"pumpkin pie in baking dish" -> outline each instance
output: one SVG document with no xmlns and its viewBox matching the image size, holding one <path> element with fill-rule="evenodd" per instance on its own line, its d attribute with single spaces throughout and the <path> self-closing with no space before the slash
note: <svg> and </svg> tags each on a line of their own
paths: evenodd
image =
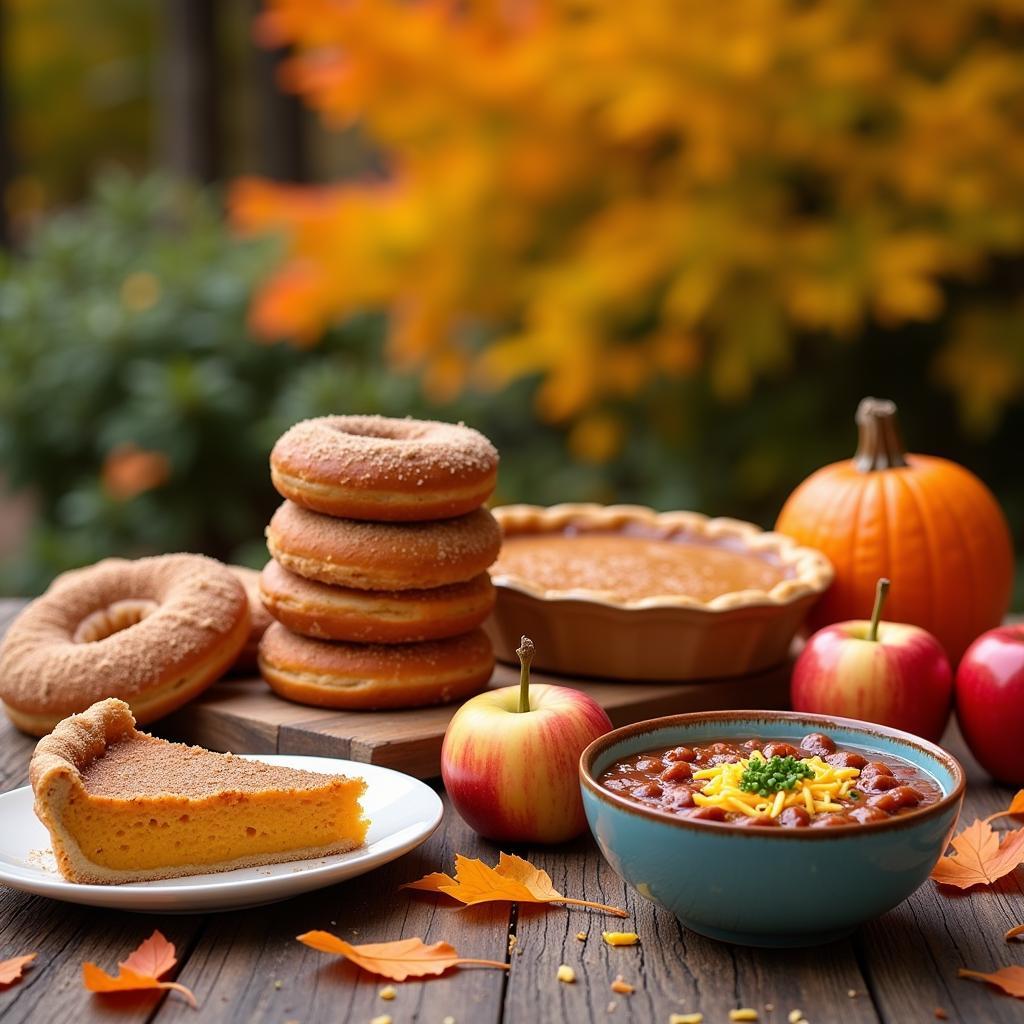
<svg viewBox="0 0 1024 1024">
<path fill-rule="evenodd" d="M 364 780 L 280 767 L 168 741 L 137 731 L 129 705 L 112 697 L 60 722 L 37 746 L 29 766 L 37 816 L 49 830 L 60 871 L 69 881 L 98 884 L 134 882 L 198 874 L 319 857 L 351 850 L 363 844 L 369 823 L 362 815 L 359 800 L 366 787 Z"/>
<path fill-rule="evenodd" d="M 785 537 L 733 519 L 714 519 L 692 512 L 657 513 L 645 507 L 567 504 L 546 508 L 517 504 L 493 510 L 504 535 L 501 552 L 490 573 L 499 593 L 491 631 L 500 659 L 512 661 L 519 634 L 529 633 L 537 645 L 539 667 L 567 673 L 627 679 L 699 679 L 748 674 L 782 663 L 808 609 L 830 584 L 834 573 L 826 557 Z"/>
</svg>

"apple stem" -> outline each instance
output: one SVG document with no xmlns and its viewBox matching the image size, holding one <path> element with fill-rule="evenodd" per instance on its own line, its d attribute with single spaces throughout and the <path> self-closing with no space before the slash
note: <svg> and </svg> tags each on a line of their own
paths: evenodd
<svg viewBox="0 0 1024 1024">
<path fill-rule="evenodd" d="M 580 899 L 568 898 L 561 898 L 550 902 L 587 907 L 604 911 L 615 916 L 625 918 L 629 916 L 628 912 L 620 908 Z"/>
<path fill-rule="evenodd" d="M 878 640 L 878 631 L 881 618 L 882 608 L 886 599 L 891 583 L 889 579 L 885 578 L 880 578 L 877 583 L 876 588 L 876 595 L 871 617 L 869 630 L 866 639 L 873 642 Z"/>
<path fill-rule="evenodd" d="M 534 643 L 527 636 L 521 636 L 521 646 L 516 650 L 521 666 L 519 703 L 518 712 L 522 713 L 531 711 L 529 700 L 530 668 L 535 651 Z"/>
</svg>

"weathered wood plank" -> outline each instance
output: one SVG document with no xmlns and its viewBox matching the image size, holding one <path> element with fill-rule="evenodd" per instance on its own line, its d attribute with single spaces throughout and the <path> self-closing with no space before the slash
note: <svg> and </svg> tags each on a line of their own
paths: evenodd
<svg viewBox="0 0 1024 1024">
<path fill-rule="evenodd" d="M 934 1008 L 942 1008 L 954 1022 L 993 1024 L 1021 1021 L 1021 1004 L 985 985 L 956 977 L 958 968 L 963 967 L 989 972 L 1005 966 L 1024 964 L 1024 953 L 1019 945 L 1003 941 L 1005 930 L 1024 921 L 1024 877 L 1019 869 L 1000 884 L 963 893 L 941 889 L 929 880 L 908 900 L 883 917 L 861 929 L 856 938 L 856 953 L 871 981 L 872 994 L 886 1021 L 901 1024 L 906 1021 L 933 1019 Z M 967 769 L 969 783 L 959 828 L 1008 806 L 1013 790 L 993 784 L 969 754 L 954 725 L 943 742 Z"/>
<path fill-rule="evenodd" d="M 668 1021 L 670 1013 L 701 1011 L 708 1022 L 728 1020 L 728 1011 L 741 1006 L 756 1008 L 764 1021 L 784 1021 L 791 1010 L 801 1008 L 811 1021 L 845 1020 L 852 1024 L 876 1024 L 878 1019 L 848 941 L 816 950 L 751 950 L 715 942 L 682 928 L 673 915 L 638 896 L 618 878 L 588 838 L 555 850 L 528 849 L 523 854 L 550 873 L 556 887 L 567 894 L 622 907 L 631 913 L 627 921 L 585 909 L 559 910 L 520 908 L 515 926 L 517 942 L 512 961 L 513 973 L 506 996 L 504 1021 L 508 1024 L 533 1024 L 537 1021 L 607 1019 L 622 1022 Z M 614 948 L 602 942 L 602 930 L 636 931 L 641 938 L 639 946 Z M 561 962 L 575 968 L 577 983 L 568 986 L 555 979 Z M 610 986 L 619 974 L 637 989 L 632 995 L 615 994 Z M 852 989 L 861 994 L 852 1000 L 846 993 Z M 579 941 L 577 932 L 586 932 L 586 940 Z"/>
<path fill-rule="evenodd" d="M 0 993 L 0 1018 L 7 1024 L 87 1024 L 115 1019 L 127 1022 L 147 1021 L 168 993 L 98 996 L 86 992 L 81 982 L 82 962 L 91 961 L 116 974 L 117 964 L 157 927 L 176 945 L 181 959 L 187 959 L 189 949 L 202 927 L 201 916 L 140 915 L 96 910 L 18 893 L 0 886 L 0 959 L 35 951 L 39 953 L 22 982 Z"/>
<path fill-rule="evenodd" d="M 270 907 L 212 916 L 179 979 L 193 987 L 202 1004 L 203 1018 L 279 1024 L 280 1020 L 365 1022 L 386 1011 L 397 1021 L 439 1022 L 450 1015 L 463 1024 L 499 1022 L 505 983 L 504 971 L 479 968 L 458 969 L 443 978 L 401 983 L 395 1001 L 380 1000 L 379 991 L 388 983 L 299 944 L 293 937 L 310 929 L 324 929 L 356 943 L 383 941 L 414 936 L 451 942 L 461 955 L 505 961 L 509 908 L 503 904 L 458 910 L 450 901 L 399 891 L 398 886 L 451 863 L 456 852 L 473 852 L 480 842 L 448 807 L 443 824 L 427 844 L 399 860 L 359 879 Z M 196 1020 L 188 1008 L 167 1001 L 160 1007 L 157 1022 Z"/>
</svg>

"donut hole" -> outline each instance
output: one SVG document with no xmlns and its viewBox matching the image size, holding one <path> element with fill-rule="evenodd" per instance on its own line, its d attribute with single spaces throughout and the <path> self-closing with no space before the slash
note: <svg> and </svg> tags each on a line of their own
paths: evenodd
<svg viewBox="0 0 1024 1024">
<path fill-rule="evenodd" d="M 146 599 L 125 599 L 93 612 L 80 622 L 73 636 L 74 643 L 86 643 L 97 642 L 139 623 L 158 608 L 157 602 Z"/>
<path fill-rule="evenodd" d="M 330 428 L 343 435 L 397 442 L 416 440 L 421 439 L 427 431 L 422 426 L 412 422 L 383 420 L 378 422 L 361 422 L 350 420 L 343 425 L 336 423 L 329 424 Z"/>
</svg>

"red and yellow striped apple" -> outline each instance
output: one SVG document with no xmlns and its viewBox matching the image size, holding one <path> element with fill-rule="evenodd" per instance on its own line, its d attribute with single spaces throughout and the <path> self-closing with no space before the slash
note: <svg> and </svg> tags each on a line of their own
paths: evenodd
<svg viewBox="0 0 1024 1024">
<path fill-rule="evenodd" d="M 518 652 L 522 665 L 520 685 L 487 691 L 467 701 L 455 714 L 447 729 L 441 753 L 442 778 L 453 805 L 466 822 L 481 835 L 498 841 L 556 843 L 574 838 L 587 828 L 578 783 L 578 759 L 586 745 L 612 728 L 609 717 L 595 700 L 583 692 L 567 687 L 529 683 L 529 665 L 533 652 L 533 644 L 525 636 Z"/>
<path fill-rule="evenodd" d="M 890 581 L 880 579 L 871 620 L 853 620 L 829 625 L 811 636 L 793 668 L 791 699 L 793 710 L 855 718 L 900 729 L 937 742 L 950 718 L 953 688 L 951 666 L 939 641 L 925 630 L 913 625 L 880 621 L 882 607 Z"/>
</svg>

